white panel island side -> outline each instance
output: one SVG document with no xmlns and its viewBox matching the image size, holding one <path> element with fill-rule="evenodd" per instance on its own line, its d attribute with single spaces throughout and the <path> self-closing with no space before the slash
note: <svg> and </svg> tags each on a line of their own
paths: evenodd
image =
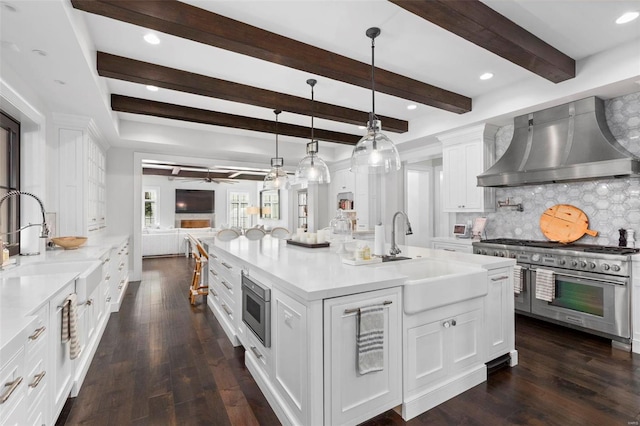
<svg viewBox="0 0 640 426">
<path fill-rule="evenodd" d="M 486 362 L 510 354 L 512 367 L 518 361 L 514 345 L 513 268 L 515 260 L 413 247 L 401 247 L 403 255 L 412 259 L 359 266 L 344 265 L 339 256 L 328 248 L 312 249 L 293 246 L 267 236 L 261 240 L 250 241 L 242 237 L 232 241 L 205 240 L 209 253 L 209 293 L 207 303 L 234 345 L 245 346 L 245 363 L 283 424 L 318 425 L 358 424 L 393 407 L 409 419 L 486 380 Z M 356 326 L 359 308 L 379 304 L 384 306 L 383 370 L 359 375 L 356 366 Z M 265 345 L 242 320 L 243 300 L 241 285 L 243 271 L 251 279 L 270 289 L 270 345 Z M 423 310 L 412 299 L 405 311 L 406 297 L 426 299 Z"/>
</svg>

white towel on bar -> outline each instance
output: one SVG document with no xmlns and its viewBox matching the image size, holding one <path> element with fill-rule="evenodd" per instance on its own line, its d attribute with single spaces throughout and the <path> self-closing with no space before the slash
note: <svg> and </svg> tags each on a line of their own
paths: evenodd
<svg viewBox="0 0 640 426">
<path fill-rule="evenodd" d="M 522 267 L 518 265 L 515 265 L 513 274 L 514 280 L 514 294 L 520 294 L 522 291 Z"/>
<path fill-rule="evenodd" d="M 357 365 L 359 374 L 366 374 L 371 372 L 384 370 L 384 306 L 380 304 L 361 308 L 359 310 L 357 321 L 356 333 L 357 345 Z"/>
<path fill-rule="evenodd" d="M 63 302 L 62 317 L 62 336 L 61 334 L 62 343 L 70 342 L 69 353 L 70 359 L 75 359 L 80 355 L 81 349 L 78 335 L 77 324 L 77 295 L 74 293 L 68 296 Z"/>
<path fill-rule="evenodd" d="M 541 269 L 536 269 L 536 298 L 542 300 L 549 302 L 552 302 L 555 297 L 555 283 L 554 272 L 552 271 Z"/>
</svg>

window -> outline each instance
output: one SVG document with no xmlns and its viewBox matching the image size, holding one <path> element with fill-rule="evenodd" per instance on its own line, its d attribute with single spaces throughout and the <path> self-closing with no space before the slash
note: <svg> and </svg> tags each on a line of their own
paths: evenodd
<svg viewBox="0 0 640 426">
<path fill-rule="evenodd" d="M 20 175 L 20 127 L 19 123 L 12 119 L 0 111 L 0 199 L 11 191 L 20 189 L 19 181 Z M 7 243 L 11 256 L 15 255 L 19 253 L 20 233 L 3 235 L 11 231 L 14 231 L 20 227 L 19 217 L 20 207 L 20 201 L 19 197 L 12 197 L 5 200 L 0 208 L 0 232 L 2 240 Z"/>
<path fill-rule="evenodd" d="M 235 227 L 244 228 L 248 227 L 248 215 L 245 211 L 249 204 L 249 194 L 244 192 L 229 192 L 229 212 L 228 216 L 229 220 L 229 227 Z"/>
<path fill-rule="evenodd" d="M 155 226 L 158 222 L 158 189 L 145 188 L 143 196 L 144 203 L 143 208 L 143 227 L 148 227 Z"/>
</svg>

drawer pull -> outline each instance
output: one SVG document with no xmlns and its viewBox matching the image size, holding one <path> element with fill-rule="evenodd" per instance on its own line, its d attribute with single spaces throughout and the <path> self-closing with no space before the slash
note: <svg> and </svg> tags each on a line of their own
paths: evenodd
<svg viewBox="0 0 640 426">
<path fill-rule="evenodd" d="M 18 377 L 18 378 L 11 382 L 9 382 L 5 383 L 4 388 L 8 387 L 8 388 L 0 397 L 0 404 L 2 404 L 6 402 L 17 388 L 19 386 L 23 379 L 22 377 Z"/>
<path fill-rule="evenodd" d="M 210 271 L 213 276 L 217 276 L 218 274 L 218 273 L 211 269 Z"/>
<path fill-rule="evenodd" d="M 106 302 L 110 302 L 111 301 L 111 297 L 109 297 L 111 296 L 107 297 Z"/>
<path fill-rule="evenodd" d="M 46 372 L 44 369 L 42 372 L 34 376 L 34 378 L 33 382 L 28 385 L 28 386 L 32 388 L 36 388 L 39 384 L 46 374 Z"/>
<path fill-rule="evenodd" d="M 216 290 L 210 289 L 210 291 L 213 295 L 214 297 L 218 298 L 218 296 L 217 292 L 214 291 Z"/>
<path fill-rule="evenodd" d="M 213 258 L 213 259 L 217 259 L 219 257 L 211 253 L 209 253 L 209 256 Z"/>
<path fill-rule="evenodd" d="M 108 274 L 105 278 L 105 280 L 108 280 L 106 281 L 110 280 L 111 276 L 109 275 Z"/>
<path fill-rule="evenodd" d="M 457 251 L 455 249 L 447 248 L 443 248 L 443 250 L 453 252 Z"/>
<path fill-rule="evenodd" d="M 507 276 L 501 276 L 499 277 L 494 277 L 490 279 L 493 281 L 499 281 L 510 278 Z"/>
<path fill-rule="evenodd" d="M 110 258 L 106 258 L 103 262 L 103 264 L 105 264 L 109 262 L 110 260 Z"/>
<path fill-rule="evenodd" d="M 223 303 L 222 306 L 223 309 L 228 316 L 232 316 L 233 312 L 228 308 L 226 304 Z"/>
<path fill-rule="evenodd" d="M 224 280 L 221 280 L 222 284 L 230 291 L 234 290 L 233 289 L 233 286 L 232 286 Z"/>
<path fill-rule="evenodd" d="M 251 346 L 251 350 L 256 357 L 258 359 L 263 357 L 263 355 L 259 352 L 255 346 Z"/>
<path fill-rule="evenodd" d="M 230 265 L 223 261 L 224 262 L 221 262 L 222 265 L 229 269 L 231 269 L 234 267 Z"/>
<path fill-rule="evenodd" d="M 36 329 L 35 332 L 31 335 L 29 337 L 30 340 L 37 340 L 42 334 L 46 329 L 46 326 L 42 326 L 42 327 Z"/>
</svg>

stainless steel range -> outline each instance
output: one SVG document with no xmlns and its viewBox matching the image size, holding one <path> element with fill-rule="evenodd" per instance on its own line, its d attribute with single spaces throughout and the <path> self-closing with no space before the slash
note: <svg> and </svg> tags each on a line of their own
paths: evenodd
<svg viewBox="0 0 640 426">
<path fill-rule="evenodd" d="M 599 335 L 627 345 L 631 343 L 630 291 L 631 283 L 631 255 L 638 253 L 640 249 L 621 247 L 578 244 L 565 244 L 543 241 L 508 239 L 493 239 L 473 243 L 473 253 L 478 254 L 512 258 L 516 259 L 521 278 L 519 294 L 515 294 L 515 308 L 517 312 Z M 550 287 L 552 291 L 551 301 L 536 297 L 537 286 L 543 287 L 542 277 L 552 280 Z"/>
</svg>

